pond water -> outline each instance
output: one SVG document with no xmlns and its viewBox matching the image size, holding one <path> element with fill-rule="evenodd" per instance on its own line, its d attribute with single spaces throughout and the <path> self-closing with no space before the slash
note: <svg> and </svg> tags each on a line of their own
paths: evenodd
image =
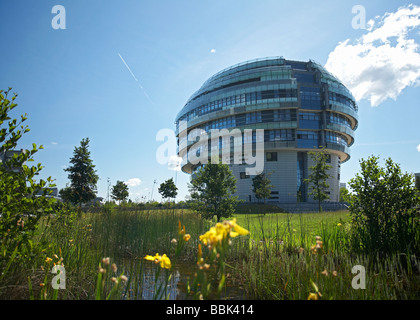
<svg viewBox="0 0 420 320">
<path fill-rule="evenodd" d="M 172 267 L 172 275 L 166 289 L 166 294 L 169 300 L 179 300 L 192 299 L 188 295 L 187 287 L 188 283 L 192 284 L 196 270 L 196 267 L 190 263 L 175 263 Z M 130 300 L 154 300 L 156 270 L 157 266 L 152 263 L 143 264 L 142 276 L 137 283 L 131 282 L 129 290 L 124 298 Z M 225 288 L 222 293 L 220 299 L 228 299 L 243 300 L 247 299 L 245 292 L 241 286 L 233 284 L 231 279 L 227 277 Z M 158 288 L 160 284 L 165 282 L 166 270 L 162 269 L 158 279 L 157 286 Z M 163 300 L 166 295 L 162 295 Z"/>
</svg>

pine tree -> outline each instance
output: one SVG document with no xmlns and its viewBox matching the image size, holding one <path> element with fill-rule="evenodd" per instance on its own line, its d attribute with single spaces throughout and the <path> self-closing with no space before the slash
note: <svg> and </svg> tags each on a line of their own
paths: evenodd
<svg viewBox="0 0 420 320">
<path fill-rule="evenodd" d="M 67 190 L 62 193 L 67 194 L 68 198 L 65 199 L 79 206 L 79 212 L 80 212 L 82 204 L 86 203 L 96 198 L 96 185 L 99 178 L 96 173 L 95 166 L 90 156 L 90 151 L 88 150 L 89 144 L 89 137 L 81 140 L 80 147 L 75 147 L 73 156 L 70 160 L 71 166 L 63 170 L 69 172 L 68 177 L 70 180 L 70 185 Z"/>
</svg>

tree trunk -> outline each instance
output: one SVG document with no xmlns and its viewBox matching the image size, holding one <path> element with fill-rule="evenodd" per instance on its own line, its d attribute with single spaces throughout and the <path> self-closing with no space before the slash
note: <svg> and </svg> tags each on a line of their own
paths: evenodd
<svg viewBox="0 0 420 320">
<path fill-rule="evenodd" d="M 321 194 L 320 189 L 318 189 L 318 210 L 320 214 L 321 212 L 321 197 L 320 192 Z"/>
<path fill-rule="evenodd" d="M 263 214 L 265 217 L 265 211 L 266 207 L 265 209 L 266 202 L 266 198 L 264 198 L 264 205 Z"/>
</svg>

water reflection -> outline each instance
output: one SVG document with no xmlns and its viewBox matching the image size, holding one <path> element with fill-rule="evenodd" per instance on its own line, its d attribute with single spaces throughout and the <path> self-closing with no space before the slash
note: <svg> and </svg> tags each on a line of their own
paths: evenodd
<svg viewBox="0 0 420 320">
<path fill-rule="evenodd" d="M 156 268 L 157 266 L 151 263 L 143 263 L 142 268 L 142 275 L 138 276 L 138 281 L 130 281 L 130 287 L 126 292 L 124 299 L 133 300 L 150 300 L 154 299 L 155 289 L 159 287 L 162 283 L 162 290 L 164 290 L 166 273 L 165 270 L 161 270 L 160 274 L 157 280 L 157 285 L 155 285 Z M 187 285 L 193 283 L 196 270 L 195 266 L 190 263 L 180 262 L 182 263 L 174 263 L 172 267 L 172 275 L 166 289 L 166 297 L 170 300 L 179 300 L 192 299 L 188 295 Z M 247 299 L 245 292 L 239 285 L 234 285 L 229 277 L 227 277 L 225 289 L 222 293 L 220 299 L 229 299 L 242 300 Z M 164 300 L 165 295 L 161 296 Z M 133 279 L 135 278 L 133 274 Z"/>
</svg>

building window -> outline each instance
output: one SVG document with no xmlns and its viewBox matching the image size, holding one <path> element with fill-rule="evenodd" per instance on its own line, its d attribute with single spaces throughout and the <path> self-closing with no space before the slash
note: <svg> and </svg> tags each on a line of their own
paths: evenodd
<svg viewBox="0 0 420 320">
<path fill-rule="evenodd" d="M 252 124 L 262 122 L 261 112 L 251 112 L 246 114 L 246 124 Z"/>
<path fill-rule="evenodd" d="M 303 152 L 298 152 L 297 155 L 297 198 L 298 202 L 306 202 L 307 200 L 307 185 L 305 182 L 305 178 L 307 178 L 307 173 L 305 168 L 305 164 L 307 161 L 307 154 Z"/>
<path fill-rule="evenodd" d="M 318 121 L 320 120 L 319 116 L 320 114 L 318 113 L 306 112 L 303 112 L 299 113 L 299 119 L 302 120 Z"/>
<path fill-rule="evenodd" d="M 320 88 L 306 87 L 301 87 L 300 93 L 301 99 L 301 107 L 303 108 L 316 109 L 320 109 L 321 105 L 321 92 Z"/>
<path fill-rule="evenodd" d="M 326 141 L 330 143 L 333 143 L 342 145 L 348 147 L 348 145 L 347 140 L 345 136 L 337 133 L 327 131 L 326 134 Z"/>
<path fill-rule="evenodd" d="M 287 109 L 283 109 L 281 110 L 274 110 L 273 113 L 273 121 L 287 121 L 296 120 L 296 112 L 295 110 Z"/>
<path fill-rule="evenodd" d="M 318 140 L 318 133 L 313 131 L 298 131 L 297 133 L 297 137 L 298 139 L 311 140 Z"/>
<path fill-rule="evenodd" d="M 352 108 L 357 111 L 357 108 L 355 104 L 350 98 L 345 96 L 345 95 L 330 91 L 329 94 L 329 100 L 331 101 L 338 102 Z"/>
<path fill-rule="evenodd" d="M 291 129 L 274 129 L 272 130 L 266 130 L 265 133 L 266 137 L 266 141 L 272 142 L 275 141 L 293 141 L 294 139 L 293 130 Z"/>
<path fill-rule="evenodd" d="M 240 172 L 240 179 L 248 179 L 249 177 L 250 176 L 245 174 L 247 173 L 243 172 Z"/>
<path fill-rule="evenodd" d="M 277 161 L 277 152 L 267 152 L 266 155 L 266 160 L 269 161 Z"/>
<path fill-rule="evenodd" d="M 307 83 L 315 83 L 315 75 L 310 73 L 295 73 L 294 75 L 298 82 Z"/>
<path fill-rule="evenodd" d="M 351 124 L 350 120 L 345 117 L 344 116 L 332 113 L 330 113 L 329 116 L 329 122 L 332 123 L 343 125 L 349 127 L 347 128 L 351 128 Z"/>
</svg>

